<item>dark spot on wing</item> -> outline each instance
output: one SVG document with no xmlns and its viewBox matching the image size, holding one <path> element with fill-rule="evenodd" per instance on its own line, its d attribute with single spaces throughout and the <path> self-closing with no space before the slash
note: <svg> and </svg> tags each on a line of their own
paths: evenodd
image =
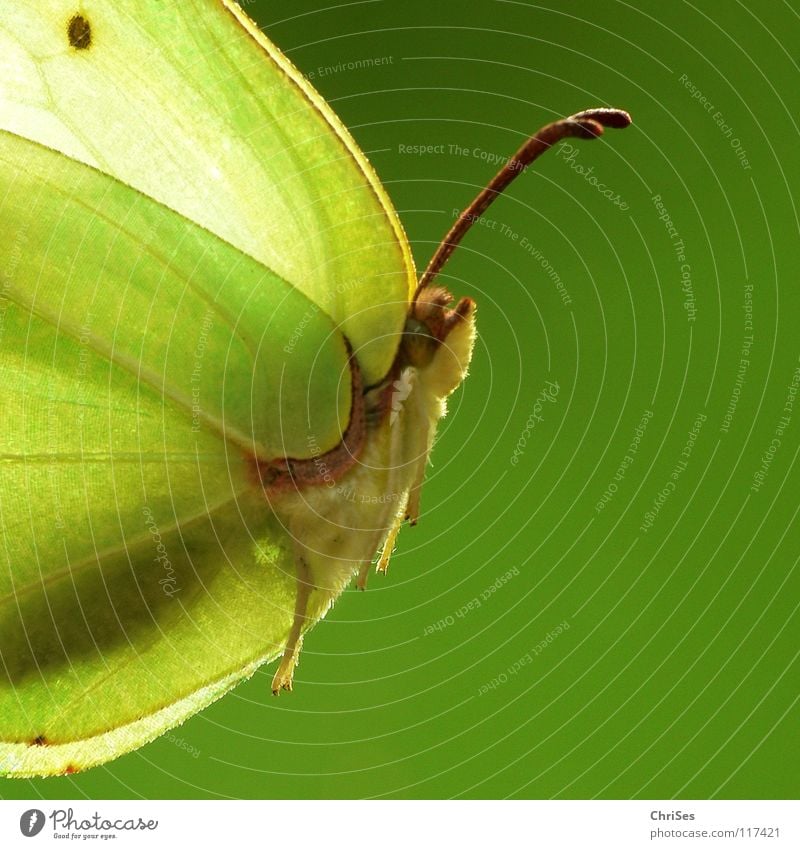
<svg viewBox="0 0 800 849">
<path fill-rule="evenodd" d="M 48 745 L 48 741 L 46 740 L 45 736 L 41 735 L 35 738 L 30 745 L 37 746 L 43 746 Z"/>
<path fill-rule="evenodd" d="M 90 48 L 92 41 L 92 35 L 91 26 L 87 18 L 80 14 L 76 14 L 70 19 L 67 29 L 68 38 L 70 46 L 78 50 L 84 50 Z"/>
<path fill-rule="evenodd" d="M 77 766 L 70 764 L 65 768 L 63 775 L 69 775 L 77 773 L 79 770 Z"/>
</svg>

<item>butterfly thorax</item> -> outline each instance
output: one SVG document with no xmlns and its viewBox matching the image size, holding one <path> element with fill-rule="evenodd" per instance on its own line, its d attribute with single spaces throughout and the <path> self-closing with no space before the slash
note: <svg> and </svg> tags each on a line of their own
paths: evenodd
<svg viewBox="0 0 800 849">
<path fill-rule="evenodd" d="M 465 297 L 452 309 L 447 308 L 453 299 L 443 290 L 435 289 L 419 298 L 412 306 L 392 370 L 381 384 L 364 391 L 360 415 L 364 415 L 363 440 L 349 467 L 335 477 L 326 463 L 316 464 L 320 475 L 314 484 L 287 488 L 264 487 L 270 506 L 302 549 L 313 574 L 318 612 L 324 611 L 357 571 L 362 571 L 362 584 L 376 552 L 380 552 L 378 570 L 385 571 L 400 525 L 407 519 L 413 526 L 418 518 L 422 482 L 439 420 L 446 412 L 446 400 L 465 377 L 475 339 L 474 302 Z"/>
</svg>

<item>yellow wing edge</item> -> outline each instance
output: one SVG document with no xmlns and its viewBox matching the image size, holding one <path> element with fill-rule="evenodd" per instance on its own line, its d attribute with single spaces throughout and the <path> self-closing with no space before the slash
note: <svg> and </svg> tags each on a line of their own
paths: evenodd
<svg viewBox="0 0 800 849">
<path fill-rule="evenodd" d="M 235 19 L 297 87 L 316 110 L 322 115 L 341 142 L 346 150 L 353 158 L 373 191 L 389 221 L 400 246 L 408 276 L 409 301 L 413 297 L 417 283 L 416 268 L 405 231 L 390 199 L 373 167 L 351 134 L 330 106 L 289 59 L 269 40 L 255 23 L 235 0 L 222 0 L 222 5 Z"/>
<path fill-rule="evenodd" d="M 248 664 L 241 669 L 207 685 L 174 703 L 132 722 L 93 737 L 52 745 L 0 742 L 0 778 L 27 778 L 71 775 L 109 762 L 155 740 L 168 731 L 178 726 L 223 696 L 241 682 L 251 677 L 260 666 L 279 655 L 281 651 L 271 651 L 269 655 Z"/>
</svg>

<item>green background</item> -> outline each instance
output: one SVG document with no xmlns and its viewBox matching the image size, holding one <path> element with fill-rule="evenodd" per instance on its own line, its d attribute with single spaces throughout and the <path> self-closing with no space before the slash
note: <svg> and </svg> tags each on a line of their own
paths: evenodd
<svg viewBox="0 0 800 849">
<path fill-rule="evenodd" d="M 797 15 L 788 4 L 621 2 L 372 2 L 345 4 L 250 2 L 245 8 L 328 99 L 371 159 L 398 209 L 422 267 L 454 217 L 528 133 L 549 120 L 594 105 L 616 105 L 630 110 L 635 126 L 542 160 L 493 206 L 442 275 L 451 290 L 478 301 L 479 337 L 470 378 L 454 398 L 432 458 L 419 527 L 403 531 L 387 578 L 373 577 L 366 595 L 350 590 L 307 638 L 294 694 L 272 699 L 269 667 L 183 726 L 137 752 L 78 776 L 2 784 L 7 798 L 250 797 L 784 798 L 798 796 L 798 538 L 800 405 L 784 410 L 799 360 L 798 211 L 792 188 L 799 185 Z M 784 415 L 789 417 L 760 488 L 753 483 Z M 639 424 L 652 411 L 632 461 L 620 471 Z M 559 383 L 555 401 L 536 404 L 547 380 Z M 742 343 L 752 333 L 748 362 L 739 378 Z M 439 145 L 438 152 L 409 154 L 412 145 Z M 752 306 L 752 331 L 746 323 L 748 291 Z M 610 483 L 617 489 L 599 509 Z M 705 415 L 695 439 L 688 432 Z"/>
</svg>

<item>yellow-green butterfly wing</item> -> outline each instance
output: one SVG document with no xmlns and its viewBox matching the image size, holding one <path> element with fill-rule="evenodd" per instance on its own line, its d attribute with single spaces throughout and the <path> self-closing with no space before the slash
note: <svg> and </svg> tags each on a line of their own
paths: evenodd
<svg viewBox="0 0 800 849">
<path fill-rule="evenodd" d="M 268 452 L 316 431 L 298 406 L 282 401 L 282 385 L 302 385 L 335 410 L 341 393 L 329 374 L 348 374 L 343 339 L 322 311 L 314 311 L 304 295 L 237 250 L 121 183 L 36 144 L 0 132 L 0 186 L 3 220 L 15 224 L 17 237 L 1 242 L 0 261 L 6 270 L 0 330 L 2 429 L 0 436 L 0 528 L 0 644 L 4 673 L 0 678 L 0 768 L 18 774 L 60 772 L 92 765 L 137 745 L 202 706 L 281 649 L 291 623 L 295 578 L 290 538 L 271 516 L 255 484 L 246 449 L 256 433 Z M 311 316 L 306 331 L 317 340 L 317 368 L 297 375 L 294 359 L 278 346 L 304 316 Z M 288 431 L 270 433 L 257 418 L 262 408 L 279 411 Z M 260 336 L 251 319 L 266 323 Z M 226 291 L 225 309 L 214 297 Z M 325 415 L 318 427 L 336 422 Z"/>
<path fill-rule="evenodd" d="M 317 93 L 231 0 L 5 0 L 0 13 L 0 127 L 42 143 L 108 173 L 175 210 L 247 253 L 306 294 L 341 326 L 359 355 L 367 385 L 383 378 L 392 362 L 416 276 L 401 226 L 377 178 L 343 126 Z"/>
<path fill-rule="evenodd" d="M 0 219 L 3 278 L 0 282 L 0 536 L 0 771 L 10 775 L 59 774 L 101 763 L 137 747 L 198 710 L 281 651 L 291 625 L 295 595 L 294 541 L 268 508 L 254 476 L 254 458 L 311 457 L 338 444 L 350 419 L 349 342 L 367 384 L 384 378 L 395 356 L 415 275 L 401 228 L 374 175 L 330 110 L 233 4 L 203 0 L 172 2 L 13 2 L 0 6 Z M 309 605 L 310 622 L 323 614 L 331 595 L 319 594 Z"/>
</svg>

